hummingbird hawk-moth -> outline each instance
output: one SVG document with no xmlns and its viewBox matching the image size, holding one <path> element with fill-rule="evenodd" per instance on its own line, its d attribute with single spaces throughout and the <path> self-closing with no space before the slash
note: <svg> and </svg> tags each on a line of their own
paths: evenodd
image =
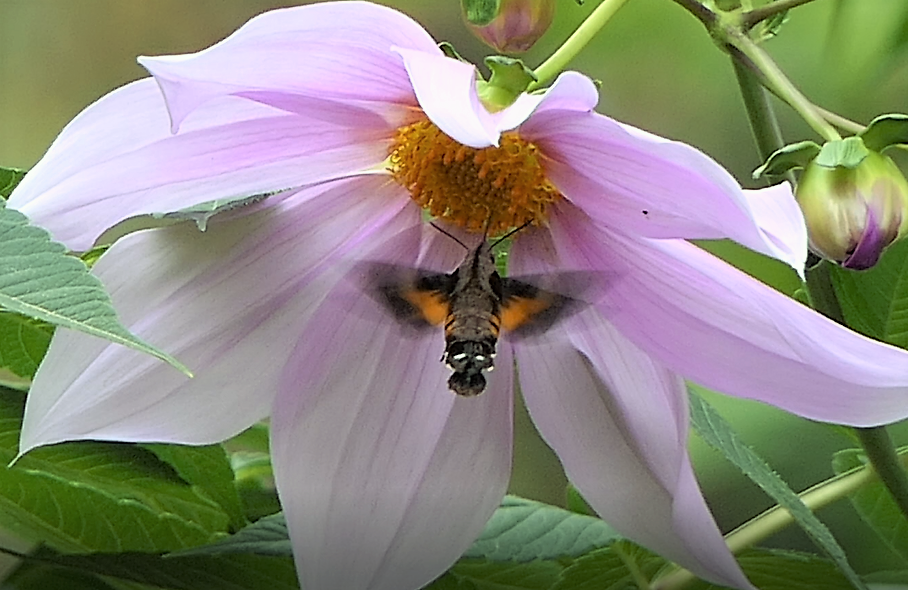
<svg viewBox="0 0 908 590">
<path fill-rule="evenodd" d="M 399 321 L 418 329 L 427 329 L 443 325 L 446 347 L 442 358 L 453 372 L 448 381 L 449 388 L 456 394 L 469 397 L 481 394 L 486 386 L 485 372 L 493 370 L 498 336 L 504 331 L 517 338 L 543 332 L 585 303 L 574 297 L 589 283 L 583 279 L 592 273 L 570 272 L 544 277 L 501 277 L 496 267 L 492 246 L 484 240 L 469 252 L 453 272 L 447 274 L 380 263 L 371 263 L 371 295 Z M 535 286 L 533 284 L 557 282 L 562 287 L 573 292 L 571 296 Z"/>
</svg>

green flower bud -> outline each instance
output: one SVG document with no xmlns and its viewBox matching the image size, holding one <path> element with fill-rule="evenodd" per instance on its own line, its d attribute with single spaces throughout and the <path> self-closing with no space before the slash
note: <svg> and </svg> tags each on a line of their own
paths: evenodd
<svg viewBox="0 0 908 590">
<path fill-rule="evenodd" d="M 462 0 L 463 15 L 471 31 L 487 44 L 502 53 L 519 53 L 528 50 L 546 31 L 552 23 L 555 7 L 555 0 Z"/>
<path fill-rule="evenodd" d="M 822 155 L 808 164 L 800 180 L 795 194 L 805 216 L 811 249 L 821 256 L 853 269 L 866 269 L 875 265 L 885 248 L 908 232 L 908 182 L 890 158 L 878 152 L 866 150 L 866 155 L 853 165 L 823 165 L 817 161 L 823 159 Z"/>
</svg>

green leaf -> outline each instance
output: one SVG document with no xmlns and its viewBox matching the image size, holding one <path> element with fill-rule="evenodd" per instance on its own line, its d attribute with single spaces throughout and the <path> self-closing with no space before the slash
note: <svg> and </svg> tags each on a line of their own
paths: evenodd
<svg viewBox="0 0 908 590">
<path fill-rule="evenodd" d="M 861 517 L 896 554 L 908 560 L 908 523 L 882 482 L 878 480 L 862 487 L 849 497 L 851 502 Z M 833 461 L 833 468 L 836 474 L 844 473 L 853 469 L 866 466 L 867 462 L 863 451 L 859 449 L 846 449 L 835 454 Z M 908 449 L 902 448 L 900 454 L 907 453 Z"/>
<path fill-rule="evenodd" d="M 590 516 L 595 516 L 595 511 L 592 509 L 573 484 L 568 483 L 566 494 L 566 508 L 570 511 L 578 514 Z"/>
<path fill-rule="evenodd" d="M 121 325 L 109 297 L 100 281 L 90 273 L 84 263 L 76 257 L 67 255 L 64 245 L 51 241 L 49 234 L 41 228 L 30 225 L 26 217 L 14 209 L 0 208 L 0 307 L 59 326 L 77 330 L 127 346 L 162 359 L 189 375 L 188 370 L 174 358 L 137 338 Z"/>
<path fill-rule="evenodd" d="M 0 167 L 0 196 L 3 199 L 8 199 L 12 192 L 26 174 L 25 170 L 14 168 Z"/>
<path fill-rule="evenodd" d="M 425 588 L 425 590 L 445 590 L 449 589 L 464 590 L 548 590 L 557 582 L 565 566 L 553 561 L 533 561 L 524 563 L 491 561 L 478 559 L 461 559 L 446 574 Z"/>
<path fill-rule="evenodd" d="M 195 488 L 197 492 L 217 503 L 229 517 L 231 528 L 238 531 L 248 524 L 245 517 L 234 480 L 234 473 L 226 453 L 220 445 L 199 446 L 195 447 L 191 446 L 164 444 L 144 444 L 139 446 L 152 452 L 161 460 L 173 467 L 181 478 Z"/>
<path fill-rule="evenodd" d="M 708 403 L 691 390 L 690 401 L 691 422 L 695 430 L 705 442 L 719 451 L 780 505 L 789 511 L 797 523 L 811 538 L 834 562 L 855 587 L 862 590 L 866 588 L 861 579 L 849 564 L 846 554 L 827 527 L 821 522 L 789 487 L 755 452 L 743 443 L 731 427 Z"/>
<path fill-rule="evenodd" d="M 908 115 L 897 113 L 880 115 L 872 120 L 861 136 L 866 147 L 875 151 L 881 151 L 890 146 L 908 144 Z"/>
<path fill-rule="evenodd" d="M 209 220 L 216 215 L 249 206 L 257 203 L 277 194 L 292 189 L 284 189 L 276 191 L 252 195 L 233 197 L 204 202 L 178 211 L 153 213 L 152 217 L 156 219 L 183 220 L 189 220 L 195 222 L 200 231 L 205 231 Z"/>
<path fill-rule="evenodd" d="M 869 151 L 860 137 L 849 137 L 841 140 L 829 141 L 824 144 L 814 161 L 817 165 L 828 168 L 842 167 L 852 169 L 857 167 L 867 156 Z"/>
<path fill-rule="evenodd" d="M 768 550 L 748 549 L 736 557 L 744 572 L 754 585 L 761 590 L 846 590 L 852 587 L 849 582 L 830 561 L 802 553 Z M 559 581 L 551 590 L 621 590 L 637 587 L 637 582 L 628 566 L 629 562 L 644 580 L 658 580 L 658 575 L 664 571 L 665 561 L 658 556 L 626 542 L 619 542 L 610 547 L 592 552 L 577 559 L 565 569 Z M 724 590 L 728 589 L 700 580 L 683 585 L 691 590 Z"/>
<path fill-rule="evenodd" d="M 5 368 L 17 376 L 29 379 L 33 377 L 49 345 L 53 331 L 53 327 L 45 323 L 18 314 L 0 311 L 0 368 Z"/>
<path fill-rule="evenodd" d="M 25 562 L 20 566 L 2 582 L 1 590 L 116 590 L 91 573 L 75 571 L 43 563 Z"/>
<path fill-rule="evenodd" d="M 573 513 L 560 508 L 513 496 L 506 496 L 500 507 L 493 515 L 481 535 L 463 557 L 497 561 L 509 561 L 526 562 L 535 560 L 573 557 L 607 545 L 620 538 L 616 532 L 603 521 L 597 518 Z M 291 547 L 283 515 L 279 513 L 263 518 L 228 538 L 209 545 L 182 551 L 178 555 L 222 555 L 242 553 L 277 556 L 291 556 Z"/>
<path fill-rule="evenodd" d="M 755 170 L 752 175 L 755 180 L 765 175 L 780 175 L 792 169 L 805 167 L 820 153 L 821 147 L 810 140 L 785 146 L 770 155 L 766 162 Z"/>
<path fill-rule="evenodd" d="M 563 573 L 558 583 L 551 590 L 623 590 L 636 587 L 636 581 L 627 563 L 632 563 L 642 576 L 649 580 L 666 564 L 665 560 L 654 554 L 625 542 L 619 542 L 610 547 L 591 552 L 575 560 Z"/>
<path fill-rule="evenodd" d="M 164 557 L 148 554 L 120 553 L 87 555 L 83 556 L 63 555 L 44 557 L 64 567 L 176 590 L 298 590 L 299 586 L 293 562 L 289 558 L 237 555 L 226 557 Z"/>
<path fill-rule="evenodd" d="M 830 266 L 830 275 L 846 321 L 850 327 L 870 337 L 904 348 L 908 348 L 908 239 L 892 244 L 875 267 L 864 271 L 854 271 L 835 266 Z"/>
<path fill-rule="evenodd" d="M 187 549 L 175 554 L 177 556 L 199 556 L 245 554 L 269 556 L 279 556 L 288 557 L 292 556 L 292 548 L 289 538 L 286 522 L 282 513 L 279 513 L 264 517 L 229 537 L 208 545 Z"/>
<path fill-rule="evenodd" d="M 810 554 L 787 551 L 750 549 L 741 553 L 737 557 L 739 564 L 754 586 L 762 590 L 848 590 L 853 587 L 832 562 Z M 691 590 L 728 590 L 723 586 L 718 586 L 702 582 L 701 585 L 692 586 Z"/>
<path fill-rule="evenodd" d="M 539 559 L 553 559 L 578 556 L 598 548 L 606 546 L 620 538 L 617 532 L 602 520 L 594 517 L 577 514 L 560 508 L 514 496 L 506 496 L 487 524 L 483 532 L 463 557 L 483 558 L 493 561 L 529 561 Z"/>
<path fill-rule="evenodd" d="M 790 11 L 783 10 L 760 22 L 751 29 L 751 37 L 758 42 L 763 42 L 775 37 L 778 35 L 782 27 L 789 21 Z"/>
<path fill-rule="evenodd" d="M 57 549 L 70 552 L 169 551 L 208 543 L 227 533 L 228 517 L 215 502 L 199 496 L 169 465 L 160 461 L 151 453 L 134 445 L 90 442 L 76 442 L 35 449 L 22 457 L 0 477 L 0 526 L 13 530 L 26 539 L 43 542 Z M 0 464 L 6 465 L 17 455 L 20 425 L 24 404 L 22 393 L 0 390 Z"/>
</svg>

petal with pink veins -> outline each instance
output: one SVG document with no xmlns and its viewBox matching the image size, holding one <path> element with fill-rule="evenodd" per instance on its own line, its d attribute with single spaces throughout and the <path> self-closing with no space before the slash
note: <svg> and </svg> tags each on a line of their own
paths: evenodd
<svg viewBox="0 0 908 590">
<path fill-rule="evenodd" d="M 747 197 L 732 176 L 708 156 L 690 146 L 661 138 L 616 122 L 600 114 L 550 110 L 533 117 L 520 130 L 522 137 L 537 144 L 542 152 L 548 177 L 569 200 L 599 223 L 633 234 L 657 238 L 709 239 L 730 238 L 758 252 L 789 262 L 792 254 L 781 247 L 758 224 Z"/>
<path fill-rule="evenodd" d="M 688 426 L 687 395 L 682 379 L 656 362 L 627 339 L 593 307 L 588 307 L 536 341 L 523 341 L 514 344 L 519 369 L 521 389 L 529 411 L 542 436 L 558 455 L 570 480 L 602 518 L 627 537 L 684 566 L 705 579 L 737 588 L 752 588 L 732 556 L 705 503 L 693 473 L 687 451 Z M 555 270 L 554 258 L 545 255 L 555 249 L 544 232 L 533 232 L 516 241 L 510 257 L 515 273 L 538 273 Z"/>
<path fill-rule="evenodd" d="M 48 228 L 56 238 L 76 250 L 87 250 L 103 231 L 127 218 L 141 214 L 174 211 L 211 200 L 252 195 L 299 187 L 351 175 L 386 158 L 391 127 L 356 128 L 357 121 L 348 121 L 349 127 L 297 116 L 235 98 L 224 98 L 175 137 L 168 132 L 161 97 L 150 80 L 138 82 L 114 92 L 88 108 L 66 128 L 41 162 L 25 178 L 10 197 L 10 205 L 23 211 L 35 222 Z M 134 120 L 123 126 L 122 113 L 129 112 Z"/>
<path fill-rule="evenodd" d="M 323 269 L 350 252 L 367 252 L 370 241 L 419 223 L 419 211 L 382 178 L 363 178 L 321 188 L 317 199 L 303 194 L 262 212 L 225 221 L 213 219 L 207 232 L 199 232 L 191 223 L 140 232 L 119 240 L 97 263 L 93 270 L 106 285 L 124 324 L 143 338 L 180 358 L 196 374 L 192 380 L 156 359 L 124 347 L 68 330 L 58 330 L 37 374 L 27 402 L 21 438 L 21 451 L 66 440 L 89 439 L 206 444 L 223 440 L 268 415 L 281 371 L 305 322 L 328 289 Z"/>
<path fill-rule="evenodd" d="M 271 11 L 255 17 L 227 38 L 211 47 L 193 54 L 139 58 L 139 62 L 155 77 L 165 94 L 174 128 L 178 128 L 189 113 L 214 97 L 252 92 L 263 96 L 299 95 L 339 101 L 351 100 L 390 103 L 415 106 L 415 97 L 400 57 L 390 50 L 394 46 L 441 54 L 435 42 L 419 24 L 398 11 L 368 2 L 327 2 Z"/>
<path fill-rule="evenodd" d="M 515 345 L 521 388 L 528 410 L 541 435 L 559 456 L 568 477 L 602 518 L 628 538 L 655 551 L 709 581 L 741 589 L 752 588 L 731 555 L 700 493 L 685 449 L 687 420 L 684 381 L 661 367 L 596 316 L 596 312 L 587 311 L 580 315 L 596 318 L 588 321 L 597 324 L 594 336 L 577 345 L 547 337 L 545 345 Z"/>
<path fill-rule="evenodd" d="M 559 258 L 581 267 L 610 271 L 615 277 L 597 307 L 630 340 L 672 370 L 704 386 L 736 396 L 762 401 L 811 419 L 857 426 L 873 426 L 908 418 L 908 352 L 868 338 L 839 325 L 738 270 L 696 246 L 682 240 L 634 239 L 598 228 L 576 209 L 561 205 L 550 223 Z"/>
<path fill-rule="evenodd" d="M 504 495 L 510 472 L 512 396 L 512 368 L 509 350 L 502 350 L 486 392 L 475 398 L 458 398 L 445 385 L 451 371 L 439 360 L 445 344 L 441 328 L 415 336 L 385 313 L 371 297 L 351 289 L 357 282 L 342 280 L 304 329 L 285 371 L 272 416 L 272 451 L 276 480 L 303 586 L 310 589 L 359 588 L 374 590 L 422 587 L 444 571 L 471 545 Z M 412 239 L 406 249 L 395 239 L 389 261 L 416 263 L 420 245 Z M 444 264 L 437 249 L 430 249 L 422 264 L 432 268 Z"/>
</svg>

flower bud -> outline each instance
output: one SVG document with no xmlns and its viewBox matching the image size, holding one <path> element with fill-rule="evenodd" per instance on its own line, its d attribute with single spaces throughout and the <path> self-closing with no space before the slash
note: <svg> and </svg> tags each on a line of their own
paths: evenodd
<svg viewBox="0 0 908 590">
<path fill-rule="evenodd" d="M 874 266 L 885 248 L 908 232 L 908 182 L 890 158 L 878 152 L 868 150 L 867 155 L 854 166 L 823 166 L 815 160 L 808 164 L 801 178 L 796 195 L 805 217 L 811 248 L 819 255 L 853 269 L 866 269 Z"/>
<path fill-rule="evenodd" d="M 519 53 L 528 50 L 546 31 L 552 22 L 555 8 L 555 0 L 499 0 L 493 3 L 486 0 L 462 0 L 463 15 L 471 31 L 487 44 L 502 53 Z"/>
</svg>

